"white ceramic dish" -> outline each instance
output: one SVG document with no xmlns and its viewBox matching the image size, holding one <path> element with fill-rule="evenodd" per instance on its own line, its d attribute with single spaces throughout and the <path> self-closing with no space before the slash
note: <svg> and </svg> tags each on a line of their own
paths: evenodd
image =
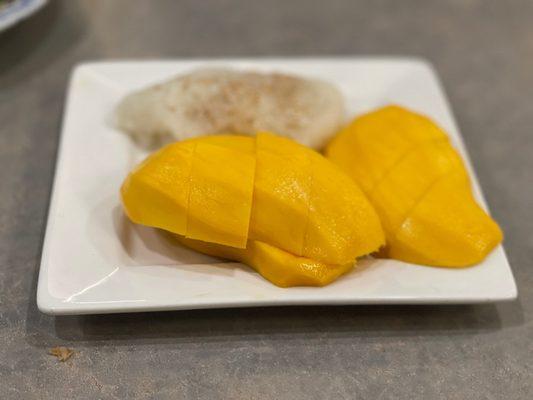
<svg viewBox="0 0 533 400">
<path fill-rule="evenodd" d="M 392 260 L 363 260 L 354 271 L 325 288 L 277 288 L 249 268 L 240 264 L 223 262 L 168 243 L 159 233 L 152 229 L 133 225 L 123 215 L 119 201 L 118 190 L 123 179 L 133 165 L 146 155 L 128 137 L 110 126 L 109 118 L 116 103 L 127 92 L 206 64 L 289 72 L 322 78 L 337 84 L 345 95 L 350 116 L 389 103 L 398 103 L 431 116 L 446 130 L 469 164 L 463 143 L 435 73 L 427 63 L 419 60 L 350 58 L 346 59 L 276 59 L 121 62 L 88 63 L 78 66 L 72 75 L 65 112 L 59 156 L 42 257 L 37 296 L 39 310 L 51 314 L 76 314 L 304 304 L 417 304 L 490 302 L 514 299 L 517 295 L 514 279 L 502 246 L 498 247 L 481 265 L 466 269 L 444 269 L 412 265 Z M 475 175 L 470 168 L 476 192 L 483 203 Z"/>
</svg>

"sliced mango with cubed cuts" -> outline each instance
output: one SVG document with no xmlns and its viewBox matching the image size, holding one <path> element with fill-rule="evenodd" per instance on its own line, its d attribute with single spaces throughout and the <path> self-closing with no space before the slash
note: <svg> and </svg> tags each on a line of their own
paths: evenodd
<svg viewBox="0 0 533 400">
<path fill-rule="evenodd" d="M 257 166 L 255 178 L 254 197 L 251 222 L 253 239 L 267 242 L 275 246 L 280 247 L 294 254 L 304 254 L 304 241 L 308 224 L 312 180 L 311 167 L 312 163 L 310 152 L 301 150 L 298 144 L 290 140 L 267 134 L 259 134 L 256 139 L 257 143 Z"/>
<path fill-rule="evenodd" d="M 255 156 L 229 148 L 198 141 L 195 148 L 190 179 L 189 200 L 187 215 L 187 228 L 185 236 L 189 238 L 244 248 L 247 241 L 254 185 L 255 163 Z"/>
<path fill-rule="evenodd" d="M 340 171 L 335 165 L 316 153 L 312 152 L 313 162 L 311 172 L 313 177 L 308 221 L 303 254 L 314 259 L 328 261 L 337 264 L 342 264 L 361 255 L 375 252 L 384 242 L 384 234 L 381 228 L 376 212 L 357 185 L 345 174 Z"/>
<path fill-rule="evenodd" d="M 256 260 L 250 253 L 256 254 L 259 250 L 255 245 L 250 249 L 250 243 L 263 243 L 280 251 L 305 270 L 312 262 L 317 272 L 321 265 L 328 265 L 328 270 L 353 264 L 356 258 L 376 250 L 384 243 L 384 235 L 377 215 L 355 183 L 338 168 L 317 153 L 288 139 L 261 132 L 255 137 L 224 135 L 203 137 L 170 145 L 160 150 L 135 169 L 126 180 L 121 191 L 124 208 L 134 222 L 158 227 L 188 238 L 218 245 L 218 249 L 225 247 L 245 249 L 247 260 Z M 181 168 L 181 174 L 171 173 L 181 181 L 177 182 L 165 174 Z M 183 153 L 182 147 L 187 149 L 188 158 L 181 160 L 174 155 Z M 279 261 L 288 258 L 274 256 L 274 252 L 268 256 Z M 259 262 L 265 267 L 257 268 L 262 275 L 268 263 Z M 302 274 L 302 285 L 311 281 Z M 188 193 L 188 203 L 184 202 L 184 193 Z M 168 187 L 180 188 L 178 194 Z M 163 159 L 168 159 L 172 166 L 166 165 Z"/>
<path fill-rule="evenodd" d="M 356 119 L 339 133 L 330 143 L 326 150 L 327 157 L 346 171 L 362 188 L 380 216 L 388 244 L 381 253 L 393 258 L 414 263 L 448 267 L 462 267 L 476 264 L 483 260 L 502 239 L 502 233 L 497 224 L 479 207 L 473 196 L 467 172 L 461 159 L 444 132 L 428 118 L 397 106 L 388 106 Z"/>
<path fill-rule="evenodd" d="M 402 227 L 392 239 L 388 248 L 388 253 L 390 257 L 399 259 L 414 263 L 447 266 L 460 266 L 477 264 L 486 257 L 489 251 L 499 244 L 502 239 L 501 231 L 498 226 L 475 201 L 464 177 L 452 172 L 436 182 L 405 220 Z"/>
<path fill-rule="evenodd" d="M 382 224 L 390 231 L 397 231 L 411 210 L 415 207 L 431 185 L 442 176 L 453 170 L 459 171 L 468 180 L 461 159 L 448 142 L 431 142 L 418 144 L 401 159 L 369 192 L 369 198 L 381 216 Z"/>
<path fill-rule="evenodd" d="M 378 181 L 390 171 L 402 156 L 419 143 L 423 142 L 447 140 L 446 134 L 439 129 L 426 117 L 412 113 L 408 114 L 404 113 L 402 107 L 390 106 L 381 110 L 377 119 L 373 113 L 366 114 L 354 120 L 338 133 L 327 148 L 327 156 L 345 169 L 349 171 L 349 175 L 353 177 L 365 192 L 369 192 Z"/>
<path fill-rule="evenodd" d="M 252 202 L 255 164 L 255 157 L 229 148 L 199 141 L 187 141 L 169 145 L 150 156 L 127 177 L 121 189 L 122 197 L 126 212 L 132 221 L 146 225 L 161 228 L 193 239 L 209 241 L 242 248 L 246 246 Z"/>
<path fill-rule="evenodd" d="M 186 234 L 189 197 L 190 189 L 190 180 L 195 143 L 189 141 L 169 145 L 149 156 L 128 175 L 121 188 L 122 198 L 125 212 L 133 222 L 163 229 L 184 235 Z"/>
<path fill-rule="evenodd" d="M 246 249 L 242 249 L 206 242 L 193 240 L 182 237 L 176 237 L 179 242 L 188 247 L 199 252 L 213 256 L 241 262 L 250 266 L 271 282 L 280 287 L 305 286 L 325 286 L 353 268 L 354 262 L 341 265 L 331 265 L 307 258 L 296 256 L 279 248 L 263 242 L 250 240 Z"/>
</svg>

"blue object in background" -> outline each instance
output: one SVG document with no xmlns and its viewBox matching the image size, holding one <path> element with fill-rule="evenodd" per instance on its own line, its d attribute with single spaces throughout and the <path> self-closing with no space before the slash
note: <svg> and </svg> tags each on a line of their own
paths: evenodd
<svg viewBox="0 0 533 400">
<path fill-rule="evenodd" d="M 35 13 L 46 4 L 47 0 L 17 0 L 9 2 L 9 0 L 5 5 L 0 2 L 0 32 L 12 26 Z"/>
</svg>

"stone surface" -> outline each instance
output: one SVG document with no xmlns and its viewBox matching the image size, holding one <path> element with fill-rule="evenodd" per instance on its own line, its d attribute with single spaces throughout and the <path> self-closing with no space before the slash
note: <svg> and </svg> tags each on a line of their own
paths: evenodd
<svg viewBox="0 0 533 400">
<path fill-rule="evenodd" d="M 533 3 L 529 1 L 329 1 L 277 1 L 261 2 L 205 0 L 201 1 L 111 1 L 54 1 L 33 18 L 0 35 L 0 399 L 112 398 L 213 399 L 529 399 L 533 397 L 533 281 L 531 270 L 533 255 L 533 133 Z M 444 83 L 492 211 L 506 232 L 506 245 L 519 288 L 519 301 L 505 304 L 470 306 L 287 308 L 226 310 L 54 318 L 38 313 L 35 302 L 36 279 L 57 149 L 60 122 L 69 70 L 79 61 L 112 58 L 164 58 L 275 55 L 363 55 L 419 55 L 433 62 Z M 76 353 L 63 364 L 47 352 L 54 346 L 71 347 Z"/>
</svg>

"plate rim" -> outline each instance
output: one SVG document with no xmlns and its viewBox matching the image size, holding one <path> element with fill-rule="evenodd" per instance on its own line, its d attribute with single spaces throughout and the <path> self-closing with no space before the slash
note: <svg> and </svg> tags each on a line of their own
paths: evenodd
<svg viewBox="0 0 533 400">
<path fill-rule="evenodd" d="M 325 56 L 277 57 L 267 57 L 158 59 L 99 60 L 82 62 L 74 66 L 70 74 L 63 111 L 53 179 L 50 196 L 38 275 L 36 300 L 38 308 L 41 312 L 51 315 L 74 315 L 164 311 L 181 310 L 284 306 L 401 305 L 438 305 L 477 304 L 513 301 L 518 297 L 516 281 L 503 244 L 500 245 L 502 253 L 509 270 L 510 279 L 508 291 L 504 294 L 489 297 L 473 296 L 462 296 L 453 297 L 439 296 L 419 298 L 415 295 L 411 296 L 399 296 L 379 299 L 373 298 L 344 299 L 339 297 L 334 299 L 314 298 L 276 299 L 237 301 L 222 301 L 215 304 L 211 301 L 202 302 L 197 300 L 189 304 L 182 302 L 179 306 L 172 302 L 159 302 L 155 304 L 145 300 L 139 307 L 123 301 L 120 307 L 112 306 L 113 302 L 105 302 L 96 307 L 94 303 L 75 303 L 65 302 L 51 295 L 46 280 L 48 276 L 48 266 L 44 260 L 47 255 L 50 236 L 53 206 L 57 190 L 57 175 L 60 170 L 65 150 L 64 142 L 66 121 L 72 106 L 73 82 L 80 73 L 89 68 L 113 65 L 156 64 L 235 63 L 282 62 L 286 63 L 315 62 L 356 63 L 367 62 L 406 63 L 418 66 L 427 70 L 435 81 L 449 116 L 451 124 L 457 133 L 455 138 L 460 144 L 463 158 L 473 176 L 473 184 L 480 184 L 473 167 L 469 153 L 444 87 L 434 66 L 427 60 L 420 57 L 396 56 Z M 481 201 L 490 215 L 490 210 L 481 189 Z"/>
</svg>

